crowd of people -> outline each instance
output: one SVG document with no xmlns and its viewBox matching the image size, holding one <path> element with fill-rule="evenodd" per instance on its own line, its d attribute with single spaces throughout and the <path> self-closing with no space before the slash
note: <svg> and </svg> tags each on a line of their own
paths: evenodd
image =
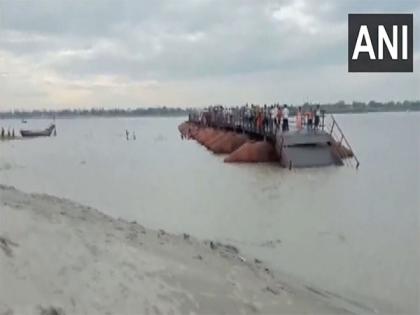
<svg viewBox="0 0 420 315">
<path fill-rule="evenodd" d="M 290 130 L 291 121 L 290 117 L 294 113 L 294 125 L 296 130 L 301 130 L 305 127 L 309 129 L 317 129 L 321 127 L 323 114 L 318 104 L 315 108 L 310 108 L 305 111 L 301 107 L 293 108 L 289 108 L 286 104 L 282 106 L 278 104 L 260 106 L 256 105 L 247 105 L 239 107 L 210 106 L 204 110 L 191 112 L 189 116 L 189 120 L 198 122 L 205 126 L 241 128 L 243 130 L 265 134 L 269 133 L 274 134 L 279 130 L 286 132 Z"/>
</svg>

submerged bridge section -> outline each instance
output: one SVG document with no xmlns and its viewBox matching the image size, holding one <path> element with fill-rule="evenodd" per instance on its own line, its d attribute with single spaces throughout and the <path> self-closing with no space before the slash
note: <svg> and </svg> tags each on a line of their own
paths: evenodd
<svg viewBox="0 0 420 315">
<path fill-rule="evenodd" d="M 312 128 L 308 126 L 304 126 L 300 129 L 296 128 L 294 119 L 289 119 L 290 130 L 284 132 L 277 128 L 271 123 L 265 126 L 258 128 L 254 122 L 238 117 L 225 117 L 222 115 L 216 115 L 211 118 L 206 118 L 190 115 L 189 120 L 201 124 L 205 126 L 229 130 L 247 134 L 252 139 L 267 140 L 273 144 L 280 159 L 281 166 L 289 168 L 318 167 L 333 165 L 347 165 L 358 168 L 360 164 L 344 134 L 338 124 L 333 115 L 326 116 L 323 114 L 319 128 Z"/>
<path fill-rule="evenodd" d="M 306 129 L 302 130 L 282 133 L 277 133 L 276 137 L 275 148 L 278 154 L 281 158 L 281 162 L 282 166 L 290 168 L 313 167 L 318 167 L 332 165 L 343 165 L 342 159 L 332 148 L 332 144 L 334 140 L 330 134 L 322 130 Z"/>
</svg>

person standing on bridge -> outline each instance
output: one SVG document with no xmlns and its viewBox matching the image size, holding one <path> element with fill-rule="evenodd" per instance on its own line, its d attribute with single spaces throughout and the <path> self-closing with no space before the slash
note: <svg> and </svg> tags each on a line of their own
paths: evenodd
<svg viewBox="0 0 420 315">
<path fill-rule="evenodd" d="M 267 105 L 265 103 L 264 106 L 262 110 L 262 121 L 263 133 L 265 134 L 267 132 L 268 122 L 269 117 Z"/>
<path fill-rule="evenodd" d="M 321 114 L 320 105 L 317 105 L 315 112 L 315 122 L 314 120 L 315 129 L 318 129 L 320 122 L 320 118 Z"/>
<path fill-rule="evenodd" d="M 271 132 L 274 134 L 277 130 L 277 122 L 276 124 L 277 116 L 277 110 L 278 110 L 276 106 L 274 105 L 272 105 L 271 110 Z"/>
<path fill-rule="evenodd" d="M 279 104 L 277 104 L 277 117 L 276 119 L 277 129 L 280 129 L 282 120 L 282 110 Z"/>
<path fill-rule="evenodd" d="M 307 127 L 309 130 L 312 129 L 313 125 L 313 110 L 311 106 L 309 110 L 306 114 L 307 114 Z"/>
<path fill-rule="evenodd" d="M 299 130 L 303 129 L 302 128 L 302 112 L 301 107 L 298 107 L 298 110 L 296 116 L 296 128 Z"/>
<path fill-rule="evenodd" d="M 251 104 L 250 113 L 250 128 L 253 132 L 255 129 L 255 105 L 253 104 Z"/>
<path fill-rule="evenodd" d="M 283 125 L 282 132 L 289 131 L 289 121 L 288 123 L 289 112 L 288 107 L 285 103 L 282 114 L 283 120 Z"/>
<path fill-rule="evenodd" d="M 246 104 L 245 109 L 245 114 L 244 112 L 245 118 L 245 129 L 249 129 L 253 128 L 250 126 L 252 125 L 251 118 L 251 111 L 248 105 L 249 104 Z"/>
<path fill-rule="evenodd" d="M 258 106 L 257 109 L 257 129 L 259 133 L 263 133 L 264 131 L 264 110 L 262 106 Z"/>
</svg>

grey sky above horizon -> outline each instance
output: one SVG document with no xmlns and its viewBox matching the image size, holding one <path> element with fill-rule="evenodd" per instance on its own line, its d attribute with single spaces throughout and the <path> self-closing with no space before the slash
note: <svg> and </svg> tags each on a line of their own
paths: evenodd
<svg viewBox="0 0 420 315">
<path fill-rule="evenodd" d="M 261 104 L 274 102 L 298 104 L 305 102 L 367 101 L 420 100 L 420 48 L 419 33 L 420 0 L 385 1 L 281 0 L 277 1 L 255 0 L 201 0 L 165 1 L 128 0 L 116 1 L 104 0 L 40 1 L 12 0 L 0 0 L 0 110 L 41 108 L 54 109 L 78 107 L 197 106 L 216 104 L 240 105 L 246 102 Z M 347 17 L 348 13 L 414 13 L 414 73 L 347 73 Z"/>
</svg>

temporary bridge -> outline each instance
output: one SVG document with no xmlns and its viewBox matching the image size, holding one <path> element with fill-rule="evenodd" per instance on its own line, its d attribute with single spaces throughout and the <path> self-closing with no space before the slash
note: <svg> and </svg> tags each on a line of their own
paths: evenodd
<svg viewBox="0 0 420 315">
<path fill-rule="evenodd" d="M 256 128 L 255 124 L 250 123 L 245 120 L 237 119 L 227 119 L 222 115 L 206 119 L 206 125 L 212 127 L 235 131 L 247 134 L 252 139 L 265 139 L 273 144 L 280 159 L 281 165 L 288 168 L 320 167 L 331 165 L 348 165 L 357 169 L 360 163 L 351 146 L 333 115 L 326 115 L 322 113 L 320 125 L 317 129 L 306 126 L 297 130 L 293 119 L 289 119 L 290 131 L 273 130 L 269 128 Z M 189 120 L 198 123 L 202 123 L 199 116 L 190 115 Z"/>
</svg>

